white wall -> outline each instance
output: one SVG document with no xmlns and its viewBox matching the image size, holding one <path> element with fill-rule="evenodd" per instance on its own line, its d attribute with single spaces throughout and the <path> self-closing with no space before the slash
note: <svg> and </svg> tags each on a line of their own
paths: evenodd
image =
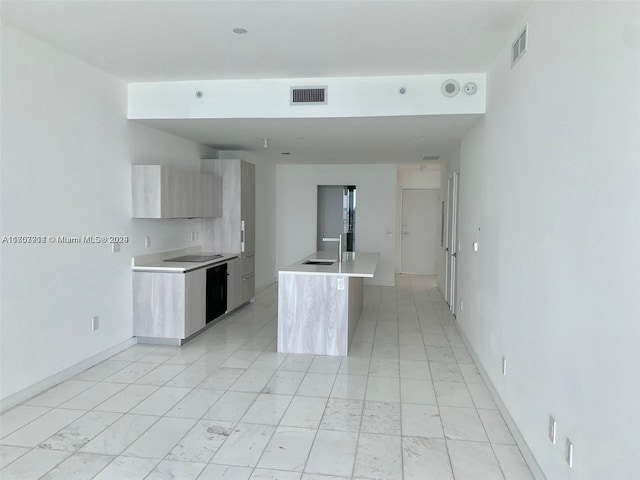
<svg viewBox="0 0 640 480">
<path fill-rule="evenodd" d="M 488 74 L 487 115 L 462 141 L 461 155 L 460 296 L 465 305 L 457 320 L 548 479 L 629 480 L 640 479 L 640 309 L 638 305 L 640 258 L 640 115 L 640 4 L 631 2 L 535 2 L 525 20 L 529 26 L 529 50 L 512 70 L 507 44 Z M 552 445 L 547 438 L 547 424 L 550 413 L 558 420 L 558 445 Z M 575 444 L 575 465 L 571 471 L 563 460 L 566 437 Z M 500 375 L 500 359 L 504 354 L 509 364 L 507 377 Z M 477 239 L 480 251 L 472 254 L 469 247 Z"/>
<path fill-rule="evenodd" d="M 129 99 L 128 118 L 142 119 L 149 118 L 319 118 L 459 114 L 485 113 L 485 73 L 456 73 L 455 77 L 462 86 L 471 80 L 478 85 L 478 92 L 472 96 L 460 94 L 453 98 L 442 96 L 440 85 L 452 75 L 444 73 L 435 75 L 408 75 L 388 76 L 256 79 L 209 80 L 129 83 Z M 318 105 L 290 105 L 290 86 L 327 86 L 327 103 Z M 399 86 L 406 88 L 406 95 L 399 94 Z M 204 94 L 196 98 L 196 90 Z"/>
<path fill-rule="evenodd" d="M 19 245 L 2 243 L 0 247 L 1 304 L 1 373 L 0 398 L 4 399 L 90 357 L 132 337 L 130 256 L 193 245 L 188 233 L 199 229 L 200 220 L 134 220 L 130 218 L 131 200 L 130 167 L 132 163 L 164 163 L 198 171 L 201 156 L 206 156 L 206 150 L 198 145 L 126 120 L 126 84 L 7 26 L 2 25 L 2 111 L 1 153 L 2 161 L 0 216 L 2 235 L 128 235 L 132 243 L 122 245 L 121 253 L 112 254 L 109 245 Z M 90 328 L 92 315 L 100 315 L 100 329 L 92 333 Z M 144 249 L 144 235 L 151 235 L 152 248 Z"/>
<path fill-rule="evenodd" d="M 356 236 L 356 251 L 371 252 L 379 252 L 381 256 L 373 283 L 391 285 L 395 285 L 394 272 L 396 193 L 396 165 L 277 165 L 277 193 L 276 197 L 277 217 L 277 266 L 282 269 L 316 251 L 317 205 L 317 185 L 355 185 L 357 189 Z M 392 231 L 392 236 L 387 236 L 387 231 Z"/>
<path fill-rule="evenodd" d="M 397 169 L 396 204 L 396 231 L 399 234 L 396 236 L 395 257 L 395 271 L 400 273 L 401 267 L 401 258 L 402 240 L 401 236 L 402 212 L 402 188 L 418 188 L 439 189 L 441 180 L 441 164 L 434 162 L 429 162 L 424 164 L 399 165 Z M 434 227 L 440 229 L 439 223 Z"/>
</svg>

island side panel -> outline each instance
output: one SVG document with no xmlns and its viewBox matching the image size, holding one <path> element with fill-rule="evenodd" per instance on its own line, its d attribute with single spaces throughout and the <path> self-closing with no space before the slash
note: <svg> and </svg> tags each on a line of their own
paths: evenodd
<svg viewBox="0 0 640 480">
<path fill-rule="evenodd" d="M 165 273 L 133 272 L 133 319 L 135 336 L 146 337 L 172 338 L 176 339 L 185 338 L 185 274 Z"/>
<path fill-rule="evenodd" d="M 337 290 L 338 278 L 345 277 L 334 275 L 308 275 L 279 272 L 278 334 L 278 352 L 340 356 L 347 356 L 348 338 L 347 324 L 348 320 L 348 289 Z"/>
<path fill-rule="evenodd" d="M 359 321 L 363 308 L 363 299 L 364 295 L 363 278 L 355 277 L 351 277 L 347 280 L 349 285 L 348 292 L 348 345 L 350 346 L 353 337 Z"/>
</svg>

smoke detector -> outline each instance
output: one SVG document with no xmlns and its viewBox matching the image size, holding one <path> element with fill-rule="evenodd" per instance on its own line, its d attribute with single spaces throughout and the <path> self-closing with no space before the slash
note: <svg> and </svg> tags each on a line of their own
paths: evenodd
<svg viewBox="0 0 640 480">
<path fill-rule="evenodd" d="M 449 97 L 455 97 L 459 93 L 460 89 L 459 83 L 453 79 L 448 79 L 443 82 L 441 87 L 441 91 L 444 96 Z"/>
</svg>

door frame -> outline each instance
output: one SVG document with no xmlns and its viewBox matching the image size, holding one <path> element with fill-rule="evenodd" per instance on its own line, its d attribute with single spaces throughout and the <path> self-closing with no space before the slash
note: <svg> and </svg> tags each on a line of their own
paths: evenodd
<svg viewBox="0 0 640 480">
<path fill-rule="evenodd" d="M 440 191 L 440 187 L 435 188 L 433 187 L 401 187 L 400 204 L 400 219 L 399 223 L 400 227 L 400 237 L 399 262 L 399 273 L 404 274 L 427 275 L 427 274 L 403 271 L 402 264 L 402 257 L 403 253 L 402 240 L 403 221 L 404 209 L 404 190 L 419 190 Z"/>
<path fill-rule="evenodd" d="M 457 311 L 456 307 L 457 295 L 457 270 L 458 236 L 459 192 L 459 172 L 453 172 L 452 176 L 447 180 L 446 225 L 447 226 L 445 248 L 444 252 L 445 256 L 445 299 L 449 306 L 450 310 L 455 317 Z"/>
</svg>

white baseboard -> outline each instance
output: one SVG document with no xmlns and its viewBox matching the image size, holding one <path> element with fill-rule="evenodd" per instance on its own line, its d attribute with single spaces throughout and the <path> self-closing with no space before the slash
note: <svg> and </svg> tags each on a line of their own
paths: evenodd
<svg viewBox="0 0 640 480">
<path fill-rule="evenodd" d="M 137 343 L 136 337 L 132 337 L 112 347 L 82 361 L 72 366 L 18 392 L 0 400 L 0 413 L 13 407 L 48 389 L 109 358 Z"/>
<path fill-rule="evenodd" d="M 455 325 L 456 329 L 460 335 L 477 367 L 479 372 L 484 380 L 489 391 L 513 436 L 515 441 L 532 473 L 533 477 L 537 480 L 547 480 L 547 479 L 519 430 L 516 424 L 494 386 L 490 380 L 476 353 L 471 346 L 465 334 L 456 321 Z"/>
</svg>

